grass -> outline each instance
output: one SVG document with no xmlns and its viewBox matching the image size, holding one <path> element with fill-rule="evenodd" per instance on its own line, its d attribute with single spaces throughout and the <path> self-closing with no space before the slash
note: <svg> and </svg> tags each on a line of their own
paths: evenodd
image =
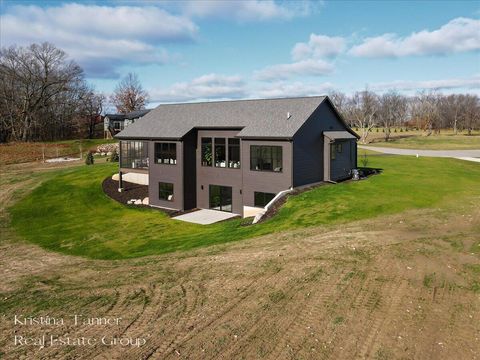
<svg viewBox="0 0 480 360">
<path fill-rule="evenodd" d="M 80 140 L 70 140 L 51 142 L 35 142 L 29 143 L 17 142 L 4 144 L 0 144 L 0 164 L 2 165 L 43 160 L 43 151 L 45 151 L 45 156 L 47 159 L 61 156 L 73 156 L 78 157 L 80 153 L 80 146 L 84 155 L 91 149 L 101 144 L 117 142 L 119 140 L 113 139 L 84 139 Z"/>
<path fill-rule="evenodd" d="M 425 136 L 424 134 L 415 134 L 405 138 L 394 137 L 387 142 L 383 141 L 376 141 L 368 144 L 372 146 L 390 147 L 410 149 L 435 150 L 450 150 L 473 149 L 480 149 L 480 135 L 463 135 L 445 134 Z"/>
<path fill-rule="evenodd" d="M 369 166 L 383 168 L 383 173 L 362 181 L 323 186 L 289 198 L 276 216 L 266 222 L 252 226 L 242 226 L 242 220 L 234 220 L 206 226 L 174 221 L 158 210 L 127 207 L 112 200 L 102 193 L 101 181 L 116 171 L 116 164 L 105 163 L 60 170 L 43 175 L 41 184 L 9 209 L 14 229 L 24 238 L 47 249 L 68 254 L 100 259 L 122 259 L 164 253 L 223 243 L 288 230 L 312 226 L 336 224 L 402 212 L 406 210 L 433 207 L 446 207 L 480 199 L 480 189 L 478 182 L 480 171 L 478 164 L 450 159 L 434 158 L 416 158 L 392 156 L 370 158 Z"/>
</svg>

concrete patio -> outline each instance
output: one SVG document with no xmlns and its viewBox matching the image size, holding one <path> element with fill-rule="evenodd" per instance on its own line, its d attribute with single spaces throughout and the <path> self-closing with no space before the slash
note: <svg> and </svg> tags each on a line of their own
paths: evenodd
<svg viewBox="0 0 480 360">
<path fill-rule="evenodd" d="M 189 213 L 174 217 L 172 219 L 193 223 L 204 225 L 212 224 L 218 222 L 223 221 L 235 217 L 239 216 L 239 215 L 227 212 L 207 209 L 199 209 L 201 210 L 194 211 Z"/>
</svg>

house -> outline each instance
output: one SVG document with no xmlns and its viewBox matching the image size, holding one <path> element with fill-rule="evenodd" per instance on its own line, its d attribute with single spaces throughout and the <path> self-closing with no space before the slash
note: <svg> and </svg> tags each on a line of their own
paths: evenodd
<svg viewBox="0 0 480 360">
<path fill-rule="evenodd" d="M 142 117 L 148 113 L 152 109 L 146 109 L 142 110 L 138 110 L 125 114 L 106 114 L 104 118 L 104 139 L 110 139 L 112 138 L 126 127 L 133 123 L 138 119 Z"/>
<path fill-rule="evenodd" d="M 142 120 L 131 125 L 116 135 L 120 142 L 120 188 L 122 184 L 122 174 L 131 173 L 144 177 L 148 185 L 150 206 L 180 210 L 203 208 L 232 212 L 241 215 L 252 207 L 264 207 L 279 191 L 323 181 L 338 181 L 350 178 L 351 170 L 357 167 L 357 136 L 344 121 L 328 97 L 312 97 L 227 101 L 160 105 L 145 116 Z"/>
</svg>

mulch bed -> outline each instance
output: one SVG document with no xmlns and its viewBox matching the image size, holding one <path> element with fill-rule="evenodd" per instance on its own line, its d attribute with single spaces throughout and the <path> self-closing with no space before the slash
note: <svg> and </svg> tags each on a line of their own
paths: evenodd
<svg viewBox="0 0 480 360">
<path fill-rule="evenodd" d="M 171 210 L 149 206 L 150 205 L 141 205 L 127 204 L 127 201 L 134 199 L 139 199 L 143 200 L 144 198 L 149 196 L 148 193 L 148 186 L 123 181 L 123 191 L 121 192 L 118 191 L 118 181 L 113 180 L 111 177 L 107 177 L 102 183 L 102 188 L 105 194 L 112 199 L 124 205 L 136 208 L 147 208 L 157 210 L 162 212 L 166 214 L 171 217 L 177 216 L 198 210 L 199 209 L 191 209 L 187 211 L 183 211 Z"/>
</svg>

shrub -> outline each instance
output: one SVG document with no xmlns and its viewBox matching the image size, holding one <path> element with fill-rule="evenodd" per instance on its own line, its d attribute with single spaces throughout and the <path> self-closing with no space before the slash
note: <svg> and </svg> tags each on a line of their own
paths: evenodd
<svg viewBox="0 0 480 360">
<path fill-rule="evenodd" d="M 110 162 L 119 162 L 119 155 L 116 149 L 114 149 L 110 157 Z"/>
<path fill-rule="evenodd" d="M 92 152 L 89 152 L 87 155 L 87 156 L 85 161 L 86 165 L 93 165 L 94 163 L 94 157 Z"/>
</svg>

